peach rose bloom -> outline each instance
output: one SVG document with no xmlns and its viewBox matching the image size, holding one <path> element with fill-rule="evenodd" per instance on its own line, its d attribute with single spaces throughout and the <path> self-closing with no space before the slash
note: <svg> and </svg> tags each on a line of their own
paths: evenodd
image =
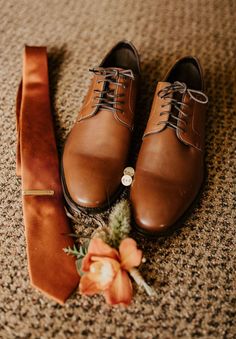
<svg viewBox="0 0 236 339">
<path fill-rule="evenodd" d="M 99 293 L 103 294 L 107 303 L 112 305 L 119 304 L 129 305 L 131 301 L 133 292 L 132 289 L 132 285 L 128 273 L 129 270 L 140 265 L 142 257 L 142 251 L 137 249 L 137 243 L 131 238 L 127 238 L 121 241 L 119 248 L 119 251 L 111 247 L 102 240 L 98 238 L 94 238 L 89 242 L 88 252 L 82 262 L 82 270 L 84 273 L 81 278 L 79 288 L 80 293 L 86 295 L 93 295 Z"/>
</svg>

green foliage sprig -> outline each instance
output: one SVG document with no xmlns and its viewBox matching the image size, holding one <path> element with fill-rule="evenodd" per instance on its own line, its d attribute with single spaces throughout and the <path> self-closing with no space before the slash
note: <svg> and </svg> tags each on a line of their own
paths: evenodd
<svg viewBox="0 0 236 339">
<path fill-rule="evenodd" d="M 126 238 L 129 234 L 131 229 L 130 222 L 130 206 L 128 201 L 123 199 L 118 203 L 114 206 L 109 216 L 108 225 L 104 225 L 97 228 L 91 237 L 96 237 L 102 239 L 106 243 L 110 245 L 111 247 L 118 248 L 121 241 Z M 83 243 L 78 249 L 75 244 L 72 249 L 70 246 L 62 250 L 69 255 L 72 255 L 76 257 L 76 265 L 78 273 L 82 275 L 81 267 L 82 261 L 84 257 L 87 253 L 90 239 Z M 74 234 L 71 236 L 75 236 Z"/>
<path fill-rule="evenodd" d="M 114 206 L 109 216 L 108 225 L 104 225 L 95 230 L 92 236 L 93 237 L 102 239 L 105 243 L 110 245 L 111 247 L 118 248 L 121 241 L 126 238 L 129 234 L 131 229 L 130 222 L 130 206 L 128 201 L 123 199 L 118 203 Z"/>
<path fill-rule="evenodd" d="M 90 241 L 86 242 L 82 245 L 80 246 L 79 251 L 76 246 L 75 244 L 72 249 L 69 245 L 68 247 L 63 249 L 63 250 L 66 254 L 75 256 L 77 258 L 76 261 L 76 268 L 80 276 L 82 276 L 83 273 L 81 269 L 82 263 L 82 261 L 84 257 L 87 253 L 88 249 L 89 242 Z"/>
<path fill-rule="evenodd" d="M 109 230 L 110 235 L 109 240 L 109 244 L 114 247 L 119 247 L 120 242 L 128 236 L 131 230 L 130 221 L 130 205 L 128 201 L 126 200 L 121 200 L 118 204 L 114 206 L 110 214 L 109 219 Z"/>
</svg>

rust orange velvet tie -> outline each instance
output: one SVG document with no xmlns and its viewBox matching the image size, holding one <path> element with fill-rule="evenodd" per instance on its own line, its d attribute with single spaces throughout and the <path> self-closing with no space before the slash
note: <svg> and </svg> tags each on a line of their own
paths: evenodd
<svg viewBox="0 0 236 339">
<path fill-rule="evenodd" d="M 74 258 L 68 256 L 63 252 L 63 248 L 72 245 L 73 241 L 66 234 L 70 233 L 69 223 L 64 209 L 62 192 L 59 173 L 59 165 L 52 118 L 50 107 L 47 53 L 45 47 L 32 47 L 26 46 L 24 51 L 23 66 L 23 76 L 17 97 L 17 129 L 18 133 L 17 156 L 17 175 L 21 175 L 22 181 L 23 211 L 26 237 L 29 272 L 32 285 L 60 303 L 64 302 L 76 288 L 79 278 L 75 268 Z"/>
</svg>

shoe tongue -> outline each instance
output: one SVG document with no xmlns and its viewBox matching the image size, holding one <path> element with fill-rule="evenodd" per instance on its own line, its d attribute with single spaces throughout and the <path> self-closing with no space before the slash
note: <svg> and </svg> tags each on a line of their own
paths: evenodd
<svg viewBox="0 0 236 339">
<path fill-rule="evenodd" d="M 177 123 L 176 119 L 173 117 L 179 117 L 179 113 L 178 109 L 175 108 L 173 104 L 169 103 L 171 104 L 170 109 L 171 114 L 168 117 L 166 114 L 166 120 L 176 125 Z M 168 97 L 175 100 L 181 102 L 183 98 L 183 94 L 178 92 L 173 92 L 171 90 L 168 96 L 170 96 Z M 160 91 L 165 89 L 165 87 L 168 87 L 172 85 L 174 83 L 166 82 L 158 82 L 158 90 Z M 179 104 L 178 106 L 180 106 Z"/>
<path fill-rule="evenodd" d="M 181 102 L 183 97 L 183 94 L 178 92 L 174 92 L 173 95 L 173 99 L 177 101 Z M 178 117 L 179 113 L 179 112 L 172 104 L 172 112 L 174 116 Z M 179 104 L 178 106 L 180 106 Z"/>
<path fill-rule="evenodd" d="M 178 109 L 175 108 L 173 104 L 171 104 L 171 113 L 172 113 L 170 117 L 169 116 L 169 121 L 175 124 L 176 124 L 176 119 L 173 118 L 173 116 L 177 117 L 179 116 L 179 112 Z M 183 98 L 183 94 L 182 93 L 173 91 L 171 95 L 169 96 L 173 97 L 171 98 L 179 102 L 182 102 Z M 174 84 L 172 83 L 165 82 L 166 86 L 169 86 Z M 180 106 L 179 104 L 178 106 Z"/>
<path fill-rule="evenodd" d="M 166 87 L 171 85 L 171 83 L 170 82 L 162 81 L 158 81 L 158 91 L 160 91 L 164 89 Z"/>
</svg>

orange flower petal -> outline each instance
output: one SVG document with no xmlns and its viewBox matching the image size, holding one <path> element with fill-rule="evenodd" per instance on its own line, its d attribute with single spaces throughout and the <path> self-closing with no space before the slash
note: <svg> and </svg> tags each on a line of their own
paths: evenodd
<svg viewBox="0 0 236 339">
<path fill-rule="evenodd" d="M 101 239 L 97 238 L 92 238 L 89 244 L 88 251 L 88 253 L 93 255 L 94 256 L 108 257 L 114 259 L 119 259 L 119 255 L 117 251 L 113 248 L 111 247 L 107 244 Z"/>
<path fill-rule="evenodd" d="M 92 263 L 98 262 L 102 262 L 109 261 L 113 267 L 116 272 L 120 269 L 120 262 L 114 259 L 106 257 L 96 256 L 91 255 L 91 259 Z"/>
<path fill-rule="evenodd" d="M 91 256 L 92 256 L 91 254 L 87 254 L 87 256 L 86 254 L 82 261 L 81 270 L 84 272 L 89 272 L 89 270 L 91 263 Z"/>
<path fill-rule="evenodd" d="M 121 267 L 125 269 L 125 270 L 129 270 L 130 268 L 139 266 L 141 262 L 142 256 L 142 251 L 137 249 L 137 244 L 134 239 L 130 238 L 125 238 L 127 239 L 122 240 L 121 245 L 120 243 L 119 249 L 121 261 Z"/>
<path fill-rule="evenodd" d="M 90 278 L 94 281 L 96 282 L 97 286 L 100 290 L 106 290 L 110 286 L 113 281 L 115 277 L 117 272 L 119 271 L 120 265 L 118 262 L 113 259 L 105 258 L 101 258 L 104 260 L 100 260 L 92 263 L 90 267 Z"/>
<path fill-rule="evenodd" d="M 103 293 L 107 303 L 112 305 L 119 304 L 129 305 L 131 301 L 132 297 L 132 285 L 128 275 L 126 271 L 122 270 L 119 270 L 113 282 L 110 287 L 105 291 Z"/>
<path fill-rule="evenodd" d="M 87 255 L 83 258 L 82 262 L 82 266 L 81 268 L 83 272 L 89 272 L 89 269 L 91 264 L 93 260 L 91 257 L 95 257 L 95 256 L 111 258 L 117 260 L 119 260 L 119 255 L 117 251 L 105 243 L 101 239 L 97 238 L 92 238 L 89 244 L 88 251 Z"/>
<path fill-rule="evenodd" d="M 88 295 L 93 295 L 101 292 L 101 291 L 98 287 L 96 282 L 93 279 L 93 278 L 90 273 L 86 273 L 81 277 L 79 285 L 79 291 L 81 294 Z"/>
</svg>

